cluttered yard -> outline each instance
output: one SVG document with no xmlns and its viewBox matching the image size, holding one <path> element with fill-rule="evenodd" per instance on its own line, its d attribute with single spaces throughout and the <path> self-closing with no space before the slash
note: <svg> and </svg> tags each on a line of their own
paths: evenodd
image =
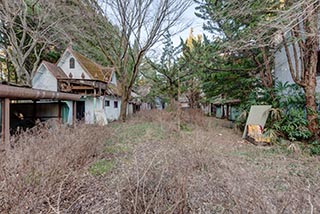
<svg viewBox="0 0 320 214">
<path fill-rule="evenodd" d="M 248 143 L 241 138 L 241 133 L 237 131 L 229 121 L 204 116 L 198 112 L 183 112 L 179 122 L 176 115 L 165 111 L 153 111 L 141 112 L 129 119 L 126 123 L 116 122 L 104 127 L 93 125 L 78 124 L 75 128 L 51 122 L 38 126 L 20 134 L 13 138 L 10 146 L 1 151 L 0 160 L 0 213 L 316 213 L 320 212 L 320 172 L 319 157 L 310 154 L 294 144 L 290 146 L 277 145 L 261 147 Z"/>
</svg>

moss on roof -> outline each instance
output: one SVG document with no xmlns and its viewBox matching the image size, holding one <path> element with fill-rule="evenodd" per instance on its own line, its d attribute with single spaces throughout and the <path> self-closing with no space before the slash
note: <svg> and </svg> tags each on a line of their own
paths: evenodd
<svg viewBox="0 0 320 214">
<path fill-rule="evenodd" d="M 92 61 L 83 55 L 77 52 L 70 49 L 70 51 L 80 64 L 88 73 L 91 77 L 93 79 L 109 82 L 111 81 L 112 71 L 113 73 L 113 68 L 108 67 L 104 67 Z"/>
<path fill-rule="evenodd" d="M 62 78 L 68 78 L 66 74 L 62 71 L 62 69 L 57 66 L 56 65 L 46 61 L 42 61 L 42 62 L 47 68 L 57 79 Z"/>
</svg>

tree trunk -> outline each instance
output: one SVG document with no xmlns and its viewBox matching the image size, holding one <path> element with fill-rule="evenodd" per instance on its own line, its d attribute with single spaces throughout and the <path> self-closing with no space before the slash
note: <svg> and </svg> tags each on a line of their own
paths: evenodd
<svg viewBox="0 0 320 214">
<path fill-rule="evenodd" d="M 129 94 L 131 93 L 126 90 L 122 89 L 121 105 L 120 110 L 120 120 L 123 122 L 125 122 L 126 120 L 127 113 L 126 115 L 127 110 L 127 106 L 129 98 Z"/>
<path fill-rule="evenodd" d="M 316 98 L 317 76 L 316 78 L 317 68 L 317 51 L 313 50 L 310 50 L 309 53 L 306 58 L 308 58 L 307 62 L 309 66 L 308 67 L 305 73 L 306 73 L 305 76 L 307 84 L 305 84 L 303 88 L 305 93 L 306 99 L 306 105 L 308 124 L 308 128 L 311 133 L 318 139 L 319 139 L 319 127 L 317 107 Z M 307 47 L 309 47 L 308 44 L 307 42 Z M 315 46 L 310 46 L 310 48 Z"/>
<path fill-rule="evenodd" d="M 308 127 L 309 131 L 314 134 L 317 139 L 319 139 L 318 125 L 318 121 L 317 108 L 315 96 L 315 90 L 313 87 L 313 86 L 308 87 L 304 88 L 306 99 L 306 107 L 307 113 Z"/>
</svg>

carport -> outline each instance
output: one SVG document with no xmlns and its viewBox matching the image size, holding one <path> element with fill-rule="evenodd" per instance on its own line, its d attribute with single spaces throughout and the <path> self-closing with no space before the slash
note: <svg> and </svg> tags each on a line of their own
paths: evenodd
<svg viewBox="0 0 320 214">
<path fill-rule="evenodd" d="M 79 101 L 81 99 L 81 95 L 75 94 L 65 93 L 50 91 L 20 87 L 0 84 L 0 90 L 1 108 L 2 138 L 2 142 L 8 143 L 10 138 L 10 100 L 33 100 L 35 106 L 37 101 L 42 100 L 56 100 L 60 103 L 62 101 L 73 101 L 73 114 L 73 125 L 76 119 L 76 101 Z M 62 117 L 61 116 L 61 108 L 59 108 L 58 118 Z"/>
</svg>

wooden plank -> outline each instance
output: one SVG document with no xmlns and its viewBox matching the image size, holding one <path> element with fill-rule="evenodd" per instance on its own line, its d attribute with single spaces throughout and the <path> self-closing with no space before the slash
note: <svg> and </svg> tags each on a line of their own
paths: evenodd
<svg viewBox="0 0 320 214">
<path fill-rule="evenodd" d="M 81 90 L 94 89 L 94 87 L 90 86 L 71 86 L 71 89 L 74 90 Z"/>
</svg>

